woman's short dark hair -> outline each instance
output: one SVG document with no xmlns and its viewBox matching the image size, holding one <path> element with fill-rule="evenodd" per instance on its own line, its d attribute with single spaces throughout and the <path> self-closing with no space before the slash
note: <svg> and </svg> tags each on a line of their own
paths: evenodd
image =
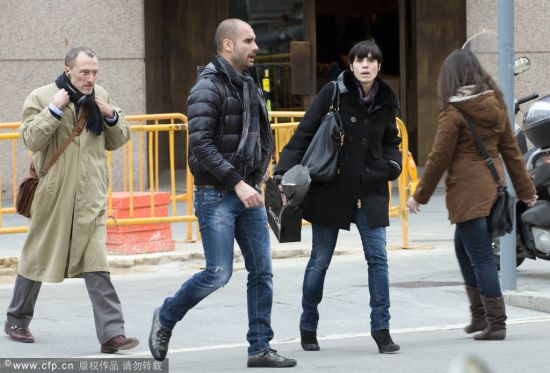
<svg viewBox="0 0 550 373">
<path fill-rule="evenodd" d="M 499 100 L 503 103 L 502 93 L 490 75 L 483 68 L 474 53 L 469 50 L 458 49 L 449 54 L 444 61 L 439 75 L 438 84 L 438 92 L 442 108 L 447 108 L 450 98 L 455 95 L 458 89 L 463 86 L 471 85 L 475 86 L 475 94 L 487 90 L 493 90 Z"/>
<path fill-rule="evenodd" d="M 375 42 L 371 40 L 366 40 L 357 43 L 351 48 L 348 54 L 348 61 L 350 65 L 354 62 L 356 58 L 361 59 L 368 57 L 369 55 L 376 60 L 381 64 L 383 60 L 383 56 L 381 50 Z"/>
</svg>

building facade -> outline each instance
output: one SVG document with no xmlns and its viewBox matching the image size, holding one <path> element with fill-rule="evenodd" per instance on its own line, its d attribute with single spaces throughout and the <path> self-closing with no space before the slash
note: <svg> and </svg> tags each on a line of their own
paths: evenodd
<svg viewBox="0 0 550 373">
<path fill-rule="evenodd" d="M 441 62 L 449 52 L 461 46 L 467 38 L 483 30 L 497 31 L 498 0 L 371 0 L 359 2 L 351 0 L 330 1 L 325 0 L 107 0 L 96 2 L 82 0 L 4 0 L 0 21 L 0 122 L 19 121 L 23 100 L 34 88 L 53 81 L 62 71 L 64 54 L 73 46 L 84 45 L 94 49 L 100 60 L 99 84 L 108 90 L 127 114 L 186 112 L 186 96 L 196 77 L 197 66 L 205 65 L 215 53 L 213 34 L 218 23 L 229 16 L 247 20 L 255 29 L 260 50 L 256 61 L 261 75 L 268 75 L 271 90 L 268 96 L 273 110 L 305 109 L 323 84 L 332 79 L 346 66 L 345 55 L 353 43 L 362 39 L 373 38 L 380 44 L 385 58 L 382 68 L 383 77 L 393 86 L 401 102 L 401 116 L 407 125 L 413 154 L 418 164 L 425 163 L 437 127 L 438 107 L 436 83 Z M 550 29 L 546 24 L 550 3 L 544 0 L 515 0 L 515 47 L 517 56 L 528 56 L 532 69 L 516 78 L 516 97 L 538 91 L 542 96 L 550 89 L 550 76 L 544 72 L 550 67 Z M 486 64 L 496 66 L 497 54 L 497 37 L 488 33 L 484 44 L 477 51 Z M 10 147 L 0 142 L 0 157 L 7 160 Z M 11 193 L 11 184 L 3 181 L 3 192 Z M 184 167 L 184 152 L 180 152 L 178 167 Z M 3 161 L 0 172 L 6 173 L 9 166 Z M 186 147 L 182 136 L 177 146 Z"/>
</svg>

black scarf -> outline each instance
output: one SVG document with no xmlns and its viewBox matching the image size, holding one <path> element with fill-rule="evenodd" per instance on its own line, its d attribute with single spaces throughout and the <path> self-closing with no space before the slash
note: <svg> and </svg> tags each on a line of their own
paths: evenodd
<svg viewBox="0 0 550 373">
<path fill-rule="evenodd" d="M 83 95 L 70 81 L 66 74 L 64 72 L 54 81 L 58 88 L 66 90 L 69 96 L 70 101 L 74 103 L 77 113 L 81 105 L 87 109 L 88 109 L 89 114 L 86 126 L 87 130 L 92 132 L 99 136 L 103 130 L 103 119 L 99 108 L 95 100 L 95 91 L 94 89 L 90 95 Z"/>
<path fill-rule="evenodd" d="M 251 171 L 261 167 L 261 147 L 259 113 L 260 104 L 258 88 L 255 82 L 248 72 L 243 75 L 237 73 L 229 63 L 222 57 L 218 56 L 217 59 L 225 71 L 229 76 L 231 82 L 237 89 L 241 95 L 243 107 L 243 123 L 241 137 L 237 151 L 237 155 Z"/>
</svg>

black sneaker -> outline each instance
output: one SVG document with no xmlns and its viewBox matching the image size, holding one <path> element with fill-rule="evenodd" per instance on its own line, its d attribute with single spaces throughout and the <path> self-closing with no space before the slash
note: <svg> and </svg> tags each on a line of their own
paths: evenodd
<svg viewBox="0 0 550 373">
<path fill-rule="evenodd" d="M 394 343 L 391 337 L 388 329 L 380 329 L 382 330 L 371 331 L 371 336 L 375 341 L 379 349 L 379 353 L 392 353 L 396 352 L 400 350 L 400 346 Z"/>
<path fill-rule="evenodd" d="M 149 347 L 152 355 L 155 359 L 159 361 L 163 361 L 166 357 L 168 350 L 169 341 L 171 336 L 172 332 L 171 330 L 164 327 L 160 324 L 159 316 L 160 308 L 157 308 L 154 313 L 153 318 L 151 329 L 149 337 Z"/>
<path fill-rule="evenodd" d="M 278 354 L 276 350 L 269 349 L 267 350 L 261 351 L 253 355 L 249 355 L 248 358 L 247 367 L 269 367 L 274 368 L 293 367 L 297 365 L 297 361 L 293 359 L 286 358 Z"/>
</svg>

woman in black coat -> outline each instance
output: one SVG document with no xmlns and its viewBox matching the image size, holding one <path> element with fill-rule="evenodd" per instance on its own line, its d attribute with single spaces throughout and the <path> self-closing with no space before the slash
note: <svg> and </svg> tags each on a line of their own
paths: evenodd
<svg viewBox="0 0 550 373">
<path fill-rule="evenodd" d="M 382 53 L 373 41 L 362 41 L 353 46 L 348 55 L 351 71 L 344 71 L 338 78 L 337 82 L 340 98 L 340 114 L 343 126 L 344 136 L 339 173 L 333 181 L 325 184 L 312 184 L 302 205 L 304 218 L 312 223 L 312 252 L 304 275 L 302 307 L 303 311 L 300 322 L 302 349 L 309 351 L 319 350 L 316 334 L 319 319 L 318 306 L 322 298 L 324 279 L 336 245 L 339 229 L 349 230 L 353 221 L 358 228 L 368 266 L 368 276 L 371 312 L 371 333 L 381 353 L 398 351 L 400 347 L 392 341 L 389 332 L 389 286 L 386 247 L 386 228 L 389 224 L 388 210 L 389 200 L 388 181 L 396 179 L 401 171 L 401 155 L 398 147 L 400 143 L 396 122 L 397 99 L 391 88 L 377 76 L 382 62 Z M 281 153 L 280 160 L 275 170 L 275 181 L 279 180 L 282 174 L 301 161 L 303 156 L 319 126 L 321 118 L 327 113 L 332 102 L 334 83 L 330 82 L 321 89 L 292 137 Z"/>
</svg>

